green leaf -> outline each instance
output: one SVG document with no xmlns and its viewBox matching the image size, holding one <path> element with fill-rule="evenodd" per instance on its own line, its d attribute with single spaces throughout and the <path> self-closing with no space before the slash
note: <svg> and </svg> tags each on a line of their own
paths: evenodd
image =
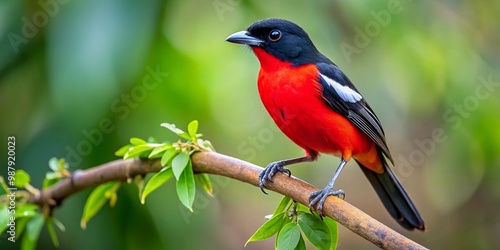
<svg viewBox="0 0 500 250">
<path fill-rule="evenodd" d="M 106 190 L 105 197 L 105 198 L 109 199 L 109 203 L 110 207 L 114 207 L 117 201 L 117 198 L 116 189 L 112 189 L 107 191 Z"/>
<path fill-rule="evenodd" d="M 58 159 L 54 157 L 49 160 L 49 166 L 52 171 L 45 174 L 45 178 L 43 181 L 43 189 L 45 189 L 54 185 L 59 182 L 62 178 L 68 175 L 70 173 L 66 170 L 68 169 L 68 165 L 65 160 L 64 158 Z"/>
<path fill-rule="evenodd" d="M 176 128 L 175 124 L 163 123 L 160 125 L 168 129 L 176 134 L 182 138 L 186 139 L 187 140 L 191 140 L 191 138 L 188 133 L 187 133 L 180 129 Z"/>
<path fill-rule="evenodd" d="M 110 182 L 101 185 L 94 189 L 89 196 L 85 204 L 83 214 L 81 220 L 81 225 L 82 229 L 86 229 L 86 224 L 102 207 L 106 203 L 107 199 L 112 198 L 112 195 L 108 194 L 111 192 L 115 193 L 121 183 L 117 182 Z"/>
<path fill-rule="evenodd" d="M 274 210 L 273 216 L 286 210 L 286 209 L 289 205 L 291 201 L 291 198 L 287 197 L 288 196 L 283 196 L 283 197 L 280 202 L 278 206 L 275 211 Z"/>
<path fill-rule="evenodd" d="M 310 213 L 310 211 L 309 207 L 297 202 L 296 204 L 295 202 L 296 207 L 296 211 L 302 211 L 300 212 Z"/>
<path fill-rule="evenodd" d="M 250 238 L 245 244 L 245 246 L 249 243 L 254 241 L 258 241 L 266 239 L 274 235 L 279 232 L 279 231 L 283 226 L 286 220 L 285 212 L 280 212 L 282 213 L 277 214 L 272 217 L 261 226 Z"/>
<path fill-rule="evenodd" d="M 197 132 L 199 124 L 197 120 L 192 120 L 188 125 L 188 132 L 191 138 L 191 140 L 196 141 L 197 137 Z"/>
<path fill-rule="evenodd" d="M 3 176 L 0 176 L 0 186 L 2 187 L 2 191 L 4 191 L 0 193 L 0 194 L 4 195 L 2 194 L 8 194 L 10 191 L 6 184 L 4 179 Z"/>
<path fill-rule="evenodd" d="M 175 133 L 176 134 L 186 133 L 182 130 L 177 128 L 175 124 L 166 123 L 162 123 L 161 126 L 166 128 Z"/>
<path fill-rule="evenodd" d="M 52 219 L 52 221 L 56 227 L 58 227 L 60 231 L 65 232 L 66 230 L 65 226 L 56 218 L 55 217 L 51 217 Z"/>
<path fill-rule="evenodd" d="M 140 145 L 146 144 L 148 143 L 144 140 L 139 138 L 134 137 L 130 139 L 130 143 L 135 146 Z"/>
<path fill-rule="evenodd" d="M 338 225 L 336 221 L 328 217 L 324 217 L 324 222 L 327 226 L 329 229 L 331 237 L 331 242 L 330 249 L 335 249 L 337 248 L 338 240 Z"/>
<path fill-rule="evenodd" d="M 56 232 L 55 231 L 53 225 L 52 218 L 49 218 L 46 223 L 47 229 L 49 233 L 51 239 L 55 247 L 59 247 L 59 243 Z"/>
<path fill-rule="evenodd" d="M 6 225 L 9 223 L 10 217 L 8 206 L 2 206 L 0 209 L 0 234 L 4 234 L 2 233 L 10 226 Z"/>
<path fill-rule="evenodd" d="M 198 145 L 202 146 L 203 150 L 207 151 L 211 151 L 215 152 L 215 148 L 213 146 L 210 141 L 206 140 L 198 139 L 197 141 Z M 203 135 L 199 134 L 197 136 L 198 138 L 202 136 Z"/>
<path fill-rule="evenodd" d="M 58 179 L 58 176 L 56 172 L 47 172 L 45 176 L 45 179 L 53 180 L 54 179 Z"/>
<path fill-rule="evenodd" d="M 145 186 L 145 181 L 144 176 L 140 175 L 136 175 L 134 178 L 134 183 L 137 185 L 138 189 L 138 193 L 139 199 L 140 199 L 144 190 Z"/>
<path fill-rule="evenodd" d="M 37 215 L 27 222 L 26 229 L 25 228 L 26 231 L 21 243 L 21 249 L 26 250 L 35 249 L 37 241 L 44 223 L 44 218 L 42 214 L 37 214 Z"/>
<path fill-rule="evenodd" d="M 155 147 L 149 155 L 148 158 L 152 159 L 156 158 L 160 158 L 164 153 L 167 150 L 173 147 L 171 146 L 173 145 L 165 143 L 167 144 L 165 144 L 161 146 Z"/>
<path fill-rule="evenodd" d="M 141 198 L 141 203 L 144 204 L 145 202 L 146 197 L 152 192 L 172 178 L 173 176 L 172 168 L 168 167 L 164 167 L 164 168 L 150 178 L 145 187 L 142 193 Z"/>
<path fill-rule="evenodd" d="M 190 160 L 190 158 L 188 154 L 184 152 L 180 152 L 173 158 L 172 163 L 172 169 L 176 180 L 179 180 L 180 176 L 188 164 L 188 163 Z"/>
<path fill-rule="evenodd" d="M 14 185 L 19 188 L 23 188 L 30 183 L 30 178 L 29 174 L 25 171 L 21 169 L 22 170 L 16 170 L 15 172 L 15 176 Z"/>
<path fill-rule="evenodd" d="M 152 149 L 149 145 L 145 144 L 141 145 L 134 146 L 131 148 L 129 150 L 124 156 L 124 159 L 128 159 L 138 157 L 144 156 L 143 154 L 147 154 L 145 156 L 147 156 Z"/>
<path fill-rule="evenodd" d="M 295 248 L 299 242 L 301 236 L 299 227 L 294 223 L 290 222 L 285 225 L 282 228 L 279 232 L 278 236 L 276 240 L 276 245 L 278 250 L 291 250 L 295 249 Z"/>
<path fill-rule="evenodd" d="M 208 174 L 195 174 L 196 182 L 205 190 L 207 194 L 213 197 L 213 188 L 211 180 L 209 178 Z"/>
<path fill-rule="evenodd" d="M 56 157 L 52 157 L 49 161 L 49 165 L 50 169 L 54 171 L 58 171 L 59 169 L 59 164 L 58 164 L 59 162 L 57 158 Z"/>
<path fill-rule="evenodd" d="M 300 237 L 300 238 L 298 243 L 296 247 L 295 246 L 295 250 L 306 250 L 306 247 L 305 242 L 301 234 Z"/>
<path fill-rule="evenodd" d="M 16 221 L 16 241 L 21 236 L 25 229 L 27 224 L 31 219 L 31 217 L 23 217 L 21 218 L 17 218 Z"/>
<path fill-rule="evenodd" d="M 195 182 L 192 168 L 191 163 L 189 160 L 185 169 L 180 176 L 177 182 L 176 183 L 176 188 L 178 196 L 182 204 L 187 207 L 191 212 L 192 210 L 193 212 L 192 207 L 194 201 L 195 193 Z M 175 176 L 175 171 L 174 174 Z"/>
<path fill-rule="evenodd" d="M 172 147 L 173 148 L 168 149 L 163 155 L 161 159 L 161 166 L 165 167 L 165 166 L 169 165 L 169 164 L 172 160 L 178 153 L 178 151 L 177 149 Z"/>
<path fill-rule="evenodd" d="M 15 211 L 16 218 L 28 217 L 32 217 L 36 215 L 38 210 L 38 206 L 33 204 L 26 203 L 26 204 L 19 205 L 17 209 Z"/>
<path fill-rule="evenodd" d="M 306 237 L 316 248 L 321 249 L 330 249 L 331 243 L 331 235 L 327 226 L 319 217 L 309 213 L 298 212 L 298 224 L 300 228 Z"/>
<path fill-rule="evenodd" d="M 58 162 L 59 170 L 61 171 L 69 168 L 69 166 L 66 162 L 64 158 L 60 158 Z"/>
<path fill-rule="evenodd" d="M 125 156 L 125 155 L 133 145 L 132 144 L 128 144 L 124 146 L 119 149 L 115 152 L 115 155 L 121 157 Z"/>
</svg>

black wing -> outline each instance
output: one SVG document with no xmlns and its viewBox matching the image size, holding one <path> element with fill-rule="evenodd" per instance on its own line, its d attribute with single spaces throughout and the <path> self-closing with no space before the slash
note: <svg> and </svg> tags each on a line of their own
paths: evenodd
<svg viewBox="0 0 500 250">
<path fill-rule="evenodd" d="M 323 98 L 333 110 L 347 118 L 351 122 L 358 128 L 366 134 L 369 138 L 375 142 L 389 160 L 394 164 L 393 160 L 385 140 L 385 135 L 379 120 L 373 111 L 369 106 L 349 79 L 336 65 L 327 63 L 318 63 L 316 65 L 320 72 L 319 81 L 323 88 Z"/>
</svg>

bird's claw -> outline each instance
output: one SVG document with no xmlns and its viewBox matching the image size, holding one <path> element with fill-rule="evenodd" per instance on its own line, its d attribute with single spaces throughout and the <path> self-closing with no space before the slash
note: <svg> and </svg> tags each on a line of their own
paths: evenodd
<svg viewBox="0 0 500 250">
<path fill-rule="evenodd" d="M 279 162 L 273 162 L 268 165 L 259 175 L 259 186 L 262 192 L 266 194 L 265 189 L 266 187 L 265 182 L 268 181 L 272 183 L 273 182 L 272 178 L 277 172 L 281 172 L 288 175 L 290 177 L 292 172 L 288 169 L 284 167 L 282 162 L 278 161 Z"/>
<path fill-rule="evenodd" d="M 339 198 L 344 199 L 345 198 L 345 194 L 344 190 L 341 189 L 337 190 L 332 189 L 334 188 L 326 187 L 327 188 L 311 193 L 309 196 L 309 208 L 312 214 L 314 209 L 316 206 L 316 211 L 318 215 L 322 220 L 324 216 L 323 213 L 323 206 L 328 196 L 335 196 Z"/>
</svg>

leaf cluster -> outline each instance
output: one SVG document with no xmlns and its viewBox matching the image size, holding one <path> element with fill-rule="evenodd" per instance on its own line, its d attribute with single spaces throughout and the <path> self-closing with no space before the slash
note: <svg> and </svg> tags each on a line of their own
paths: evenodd
<svg viewBox="0 0 500 250">
<path fill-rule="evenodd" d="M 143 158 L 153 160 L 158 158 L 163 169 L 151 176 L 147 182 L 140 176 L 136 176 L 135 181 L 139 190 L 139 197 L 142 204 L 145 204 L 147 196 L 174 177 L 176 184 L 176 189 L 178 197 L 182 204 L 191 211 L 194 201 L 196 188 L 195 183 L 197 182 L 209 195 L 213 196 L 213 191 L 212 184 L 207 174 L 200 174 L 194 175 L 190 156 L 199 151 L 215 151 L 213 147 L 209 141 L 201 139 L 202 135 L 198 133 L 198 121 L 194 120 L 188 124 L 187 132 L 177 128 L 174 124 L 162 123 L 161 126 L 166 128 L 181 138 L 181 139 L 173 143 L 168 142 L 158 143 L 155 139 L 151 138 L 147 141 L 139 138 L 131 138 L 130 143 L 117 150 L 115 154 L 125 159 L 138 158 Z M 120 182 L 102 184 L 92 191 L 85 205 L 81 221 L 81 227 L 85 229 L 88 221 L 109 201 L 110 206 L 114 206 L 117 199 L 116 193 L 121 184 Z"/>
<path fill-rule="evenodd" d="M 29 196 L 39 194 L 39 190 L 30 185 L 31 177 L 25 170 L 18 169 L 12 177 L 14 180 L 14 187 L 9 187 L 2 176 L 0 176 L 1 193 L 0 200 L 0 234 L 6 232 L 9 241 L 16 242 L 22 235 L 21 246 L 22 249 L 35 249 L 38 238 L 44 224 L 45 224 L 54 246 L 59 247 L 59 241 L 54 226 L 65 232 L 65 226 L 56 218 L 46 213 L 36 205 L 28 203 Z M 52 171 L 47 173 L 43 183 L 43 189 L 46 189 L 63 179 L 69 176 L 68 167 L 64 159 L 59 159 L 53 158 L 49 160 L 49 166 Z"/>
<path fill-rule="evenodd" d="M 255 241 L 267 239 L 274 235 L 277 235 L 275 245 L 275 249 L 284 250 L 298 250 L 307 249 L 303 235 L 307 238 L 310 243 L 318 249 L 336 249 L 337 243 L 337 223 L 333 220 L 327 217 L 322 220 L 317 216 L 311 213 L 307 207 L 301 204 L 295 202 L 285 195 L 274 212 L 270 217 L 250 238 L 246 244 Z"/>
<path fill-rule="evenodd" d="M 151 176 L 146 184 L 143 177 L 136 175 L 135 182 L 139 189 L 140 202 L 144 204 L 147 196 L 169 180 L 175 177 L 178 197 L 182 204 L 192 211 L 195 194 L 195 183 L 197 182 L 209 195 L 213 195 L 212 184 L 207 174 L 194 175 L 190 156 L 194 153 L 200 151 L 214 151 L 213 147 L 209 141 L 201 139 L 202 135 L 198 133 L 198 121 L 189 122 L 187 133 L 172 124 L 166 123 L 160 124 L 186 141 L 179 140 L 173 143 L 168 142 L 158 143 L 153 139 L 145 140 L 138 138 L 131 138 L 130 143 L 120 148 L 115 154 L 126 159 L 136 158 L 159 159 L 163 168 L 157 173 Z M 53 216 L 49 207 L 40 207 L 28 202 L 30 196 L 39 194 L 40 190 L 30 185 L 31 178 L 29 174 L 23 170 L 16 170 L 14 175 L 9 177 L 14 186 L 9 187 L 2 176 L 0 176 L 0 233 L 9 232 L 10 228 L 15 229 L 11 241 L 15 241 L 23 235 L 21 245 L 22 249 L 35 249 L 37 240 L 45 223 L 54 246 L 59 247 L 59 242 L 54 227 L 58 227 L 61 231 L 65 231 L 64 225 Z M 117 191 L 121 186 L 122 182 L 109 182 L 98 186 L 92 191 L 85 204 L 81 221 L 81 226 L 84 230 L 88 221 L 107 203 L 112 207 L 116 204 L 118 198 Z M 48 164 L 51 171 L 47 172 L 43 181 L 42 190 L 48 189 L 62 180 L 71 176 L 68 165 L 64 159 L 51 158 Z"/>
</svg>

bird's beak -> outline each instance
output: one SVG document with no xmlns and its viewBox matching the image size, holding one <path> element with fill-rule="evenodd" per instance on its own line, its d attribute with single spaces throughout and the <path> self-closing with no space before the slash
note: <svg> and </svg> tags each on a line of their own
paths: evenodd
<svg viewBox="0 0 500 250">
<path fill-rule="evenodd" d="M 247 31 L 241 31 L 233 34 L 226 38 L 226 41 L 239 44 L 243 44 L 251 46 L 261 46 L 264 42 L 263 40 L 256 38 L 250 35 L 249 34 Z"/>
</svg>

